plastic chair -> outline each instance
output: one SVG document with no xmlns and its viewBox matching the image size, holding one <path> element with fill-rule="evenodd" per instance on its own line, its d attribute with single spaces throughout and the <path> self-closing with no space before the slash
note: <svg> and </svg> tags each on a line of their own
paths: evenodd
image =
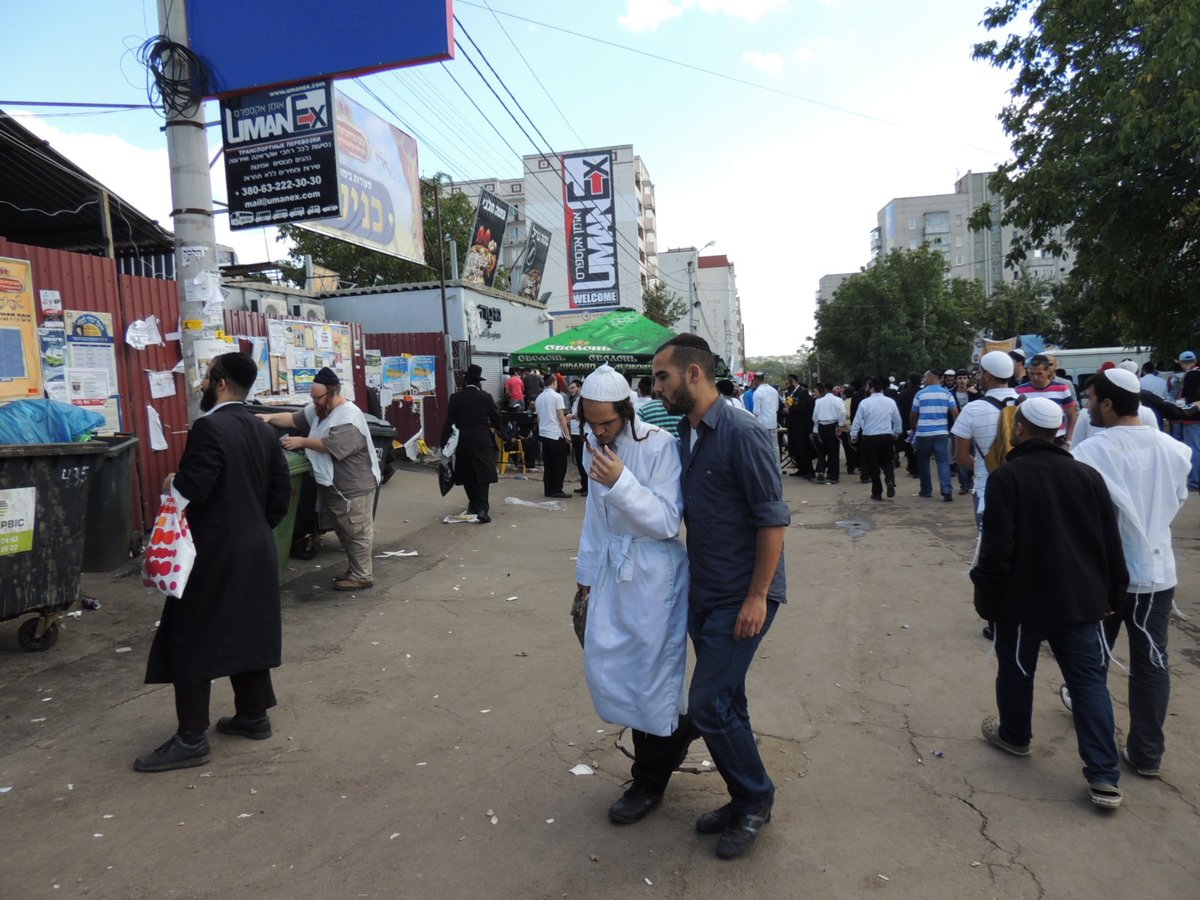
<svg viewBox="0 0 1200 900">
<path fill-rule="evenodd" d="M 523 441 L 519 438 L 505 435 L 494 431 L 495 440 L 499 456 L 499 473 L 503 476 L 510 464 L 510 460 L 514 459 L 519 462 L 521 474 L 526 474 L 526 461 Z"/>
</svg>

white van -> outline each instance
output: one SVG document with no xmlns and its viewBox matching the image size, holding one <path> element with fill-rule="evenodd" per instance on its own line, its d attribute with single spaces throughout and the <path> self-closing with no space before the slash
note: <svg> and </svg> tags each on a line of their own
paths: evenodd
<svg viewBox="0 0 1200 900">
<path fill-rule="evenodd" d="M 1104 363 L 1110 361 L 1115 364 L 1129 358 L 1137 362 L 1139 370 L 1150 358 L 1150 350 L 1118 346 L 1108 347 L 1049 350 L 1044 352 L 1057 358 L 1058 368 L 1064 369 L 1071 380 L 1080 388 Z M 1028 363 L 1032 356 L 1028 356 L 1026 362 Z"/>
</svg>

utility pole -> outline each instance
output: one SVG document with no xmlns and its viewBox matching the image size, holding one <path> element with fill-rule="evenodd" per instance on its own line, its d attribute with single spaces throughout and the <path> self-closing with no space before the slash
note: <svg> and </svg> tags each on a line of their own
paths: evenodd
<svg viewBox="0 0 1200 900">
<path fill-rule="evenodd" d="M 696 334 L 696 309 L 695 264 L 693 260 L 689 260 L 687 266 L 689 281 L 689 296 L 688 300 L 689 314 L 689 333 Z"/>
<path fill-rule="evenodd" d="M 168 97 L 164 106 L 172 204 L 176 277 L 179 293 L 181 340 L 189 423 L 200 417 L 200 394 L 195 342 L 204 337 L 204 296 L 219 299 L 219 278 L 207 142 L 202 98 L 196 97 L 183 108 Z M 158 0 L 159 32 L 169 40 L 184 47 L 188 45 L 186 0 Z M 177 83 L 193 81 L 197 73 L 190 72 L 184 59 L 176 55 L 168 58 L 166 75 Z M 210 292 L 200 289 L 206 285 L 212 288 Z"/>
<path fill-rule="evenodd" d="M 452 343 L 448 320 L 448 309 L 446 287 L 445 237 L 442 229 L 440 211 L 440 191 L 442 184 L 441 172 L 434 176 L 435 198 L 435 226 L 437 230 L 437 239 L 439 258 L 439 276 L 444 338 L 444 348 L 446 363 L 447 393 L 453 393 L 456 386 L 452 348 Z"/>
</svg>

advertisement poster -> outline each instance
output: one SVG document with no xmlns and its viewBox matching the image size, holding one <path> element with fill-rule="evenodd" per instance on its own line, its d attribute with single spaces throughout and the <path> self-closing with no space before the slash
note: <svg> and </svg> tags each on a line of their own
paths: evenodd
<svg viewBox="0 0 1200 900">
<path fill-rule="evenodd" d="M 463 266 L 463 278 L 468 284 L 493 286 L 506 224 L 512 213 L 512 207 L 488 191 L 482 189 L 470 243 Z"/>
<path fill-rule="evenodd" d="M 337 159 L 332 118 L 332 81 L 318 81 L 230 97 L 219 104 L 223 138 L 230 227 L 234 230 L 338 216 L 339 190 L 337 179 Z"/>
<path fill-rule="evenodd" d="M 378 388 L 382 387 L 382 368 L 383 364 L 381 351 L 374 349 L 364 349 L 364 367 L 366 383 L 368 387 Z"/>
<path fill-rule="evenodd" d="M 540 290 L 551 240 L 551 231 L 535 223 L 529 222 L 529 236 L 523 266 L 516 282 L 518 295 L 536 301 L 540 296 Z"/>
<path fill-rule="evenodd" d="M 0 490 L 0 556 L 11 555 L 32 550 L 36 519 L 36 487 L 22 487 Z"/>
<path fill-rule="evenodd" d="M 296 368 L 291 370 L 293 391 L 298 394 L 307 394 L 311 392 L 311 388 L 318 370 L 314 368 Z"/>
<path fill-rule="evenodd" d="M 561 157 L 564 185 L 564 203 L 569 304 L 572 309 L 619 305 L 619 282 L 617 261 L 615 199 L 612 156 L 610 151 L 567 154 Z"/>
<path fill-rule="evenodd" d="M 119 386 L 116 364 L 116 345 L 111 313 L 102 312 L 63 310 L 66 351 L 66 387 L 67 401 L 75 405 L 85 406 L 106 416 L 106 425 L 99 433 L 112 433 L 121 429 L 119 399 Z M 108 391 L 102 397 L 100 390 Z"/>
<path fill-rule="evenodd" d="M 0 258 L 0 400 L 28 398 L 40 398 L 43 393 L 43 378 L 33 293 L 31 267 L 28 261 Z"/>
<path fill-rule="evenodd" d="M 382 358 L 381 373 L 382 388 L 389 390 L 394 394 L 401 395 L 410 393 L 412 389 L 411 375 L 412 371 L 412 358 L 408 356 L 391 356 Z"/>
<path fill-rule="evenodd" d="M 354 383 L 349 326 L 308 320 L 288 319 L 282 322 L 285 332 L 280 376 L 289 378 L 291 393 L 306 394 L 310 391 L 311 379 L 308 375 L 310 369 L 313 376 L 323 367 L 332 368 L 342 383 L 342 396 L 354 400 Z"/>
<path fill-rule="evenodd" d="M 412 393 L 433 393 L 436 388 L 436 369 L 437 357 L 430 355 L 421 355 L 411 357 L 411 371 Z"/>
<path fill-rule="evenodd" d="M 414 139 L 339 92 L 334 91 L 334 114 L 337 154 L 340 216 L 304 223 L 303 227 L 380 252 L 421 263 L 425 262 L 417 146 Z"/>
<path fill-rule="evenodd" d="M 56 290 L 39 290 L 39 297 L 44 327 L 56 327 L 61 328 L 63 323 L 63 306 L 60 292 Z"/>
<path fill-rule="evenodd" d="M 66 348 L 65 331 L 60 320 L 57 327 L 40 327 L 38 331 L 41 353 L 42 370 L 46 394 L 50 399 L 67 402 L 66 373 Z"/>
</svg>

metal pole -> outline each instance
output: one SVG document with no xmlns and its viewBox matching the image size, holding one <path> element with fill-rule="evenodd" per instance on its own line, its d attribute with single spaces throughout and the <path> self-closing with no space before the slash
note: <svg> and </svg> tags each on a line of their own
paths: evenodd
<svg viewBox="0 0 1200 900">
<path fill-rule="evenodd" d="M 441 179 L 435 177 L 435 225 L 438 237 L 437 241 L 439 256 L 439 275 L 446 364 L 447 394 L 452 393 L 456 385 L 454 379 L 454 364 L 451 337 L 449 329 L 446 287 L 444 237 L 442 230 L 440 211 L 440 197 Z"/>
<path fill-rule="evenodd" d="M 181 351 L 183 358 L 189 423 L 200 416 L 200 379 L 195 352 L 195 342 L 203 337 L 203 291 L 195 289 L 208 283 L 218 299 L 219 279 L 207 143 L 202 100 L 198 98 L 184 110 L 165 109 L 165 113 L 175 247 L 176 278 L 178 286 L 181 329 Z M 186 0 L 158 0 L 159 31 L 175 43 L 188 46 Z M 168 74 L 185 81 L 191 74 L 183 60 L 175 59 Z M 189 281 L 194 286 L 189 300 Z"/>
<path fill-rule="evenodd" d="M 689 332 L 695 334 L 696 332 L 696 322 L 695 299 L 696 292 L 694 271 L 695 267 L 694 261 L 689 260 L 687 265 L 689 278 L 689 296 L 688 300 L 689 314 Z"/>
</svg>

